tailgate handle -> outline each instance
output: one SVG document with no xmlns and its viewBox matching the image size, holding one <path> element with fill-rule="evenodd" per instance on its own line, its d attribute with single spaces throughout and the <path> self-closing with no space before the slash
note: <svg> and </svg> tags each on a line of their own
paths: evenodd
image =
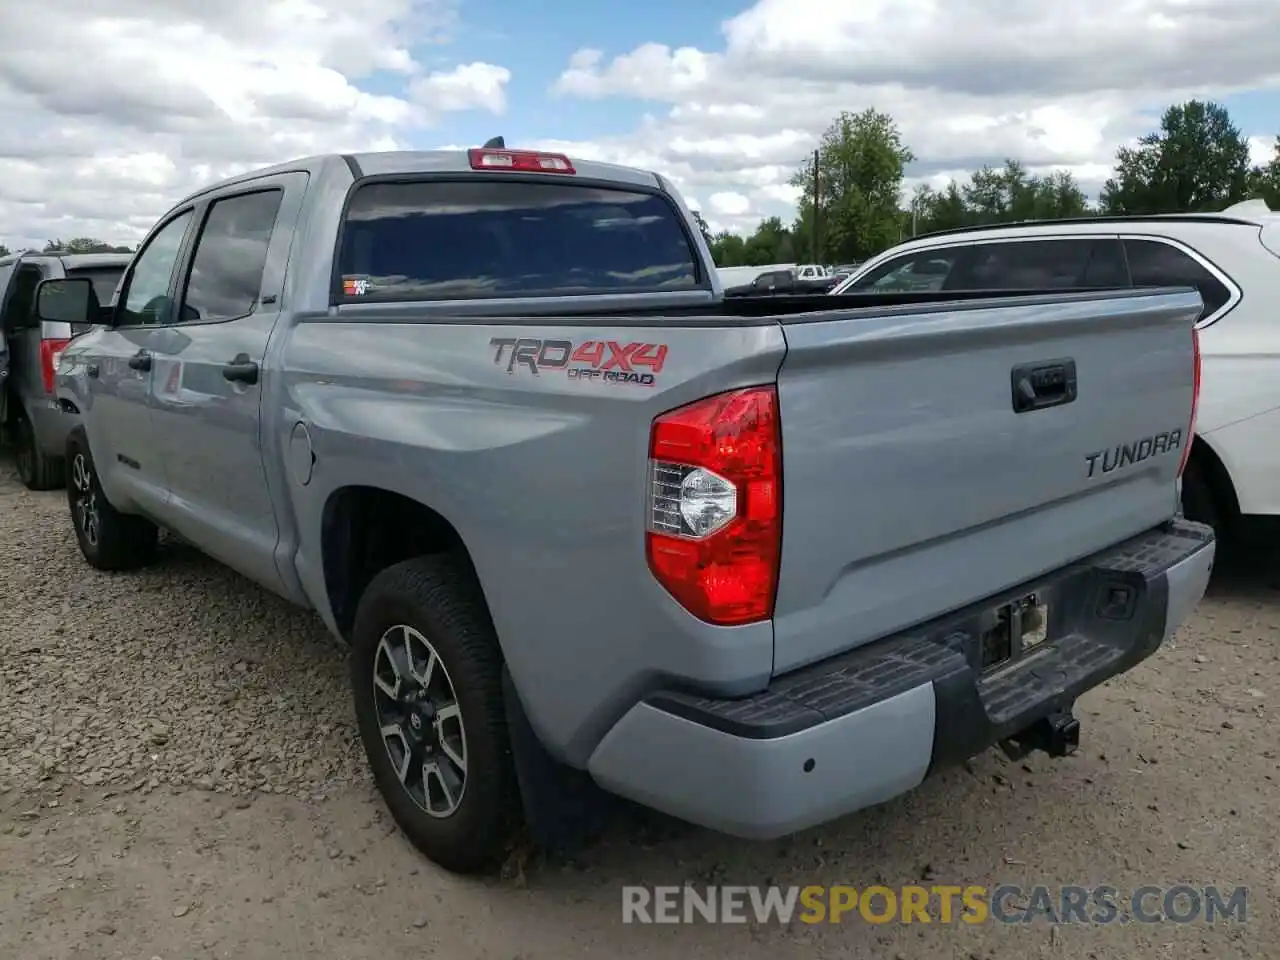
<svg viewBox="0 0 1280 960">
<path fill-rule="evenodd" d="M 1074 402 L 1077 395 L 1077 379 L 1075 362 L 1071 359 L 1059 359 L 1019 365 L 1011 370 L 1012 405 L 1015 413 L 1023 413 Z"/>
</svg>

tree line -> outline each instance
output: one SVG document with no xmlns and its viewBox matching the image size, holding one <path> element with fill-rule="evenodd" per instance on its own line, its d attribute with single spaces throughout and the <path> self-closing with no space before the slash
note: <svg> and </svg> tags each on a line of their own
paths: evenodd
<svg viewBox="0 0 1280 960">
<path fill-rule="evenodd" d="M 115 245 L 93 238 L 82 237 L 64 241 L 60 239 L 48 241 L 42 249 L 38 251 L 30 248 L 16 252 L 29 253 L 70 253 L 75 254 L 98 253 L 134 253 L 137 247 L 124 245 Z M 0 256 L 9 255 L 12 251 L 4 244 L 0 244 Z"/>
<path fill-rule="evenodd" d="M 995 223 L 1080 216 L 1219 211 L 1244 199 L 1264 199 L 1273 210 L 1280 210 L 1280 136 L 1276 137 L 1272 158 L 1261 166 L 1250 166 L 1249 142 L 1221 104 L 1193 100 L 1166 108 L 1158 129 L 1117 153 L 1113 172 L 1094 205 L 1067 170 L 1034 176 L 1019 161 L 1008 159 L 1002 168 L 983 166 L 963 182 L 953 181 L 940 189 L 920 184 L 904 205 L 901 193 L 907 166 L 916 159 L 891 116 L 871 108 L 858 113 L 844 112 L 825 130 L 813 161 L 801 165 L 790 182 L 800 190 L 797 215 L 789 225 L 779 217 L 765 218 L 749 236 L 724 231 L 713 235 L 702 216 L 697 217 L 719 267 L 795 262 L 838 264 L 862 261 L 915 234 Z"/>
<path fill-rule="evenodd" d="M 788 262 L 848 263 L 864 260 L 915 234 L 994 223 L 1062 218 L 1097 213 L 1107 215 L 1218 211 L 1243 199 L 1264 199 L 1273 210 L 1280 210 L 1280 134 L 1276 137 L 1271 158 L 1261 166 L 1251 166 L 1248 141 L 1222 104 L 1193 100 L 1165 109 L 1158 129 L 1117 152 L 1113 171 L 1094 206 L 1067 170 L 1036 176 L 1012 158 L 1000 168 L 985 166 L 963 182 L 951 181 L 942 189 L 918 185 L 905 205 L 901 197 L 906 167 L 916 159 L 891 116 L 873 109 L 841 113 L 823 133 L 814 162 L 802 163 L 790 181 L 800 192 L 796 218 L 788 225 L 779 216 L 765 218 L 749 236 L 724 231 L 713 235 L 702 215 L 694 213 L 720 267 Z M 136 248 L 85 237 L 50 241 L 41 252 L 132 253 Z M 11 252 L 0 244 L 0 256 Z"/>
</svg>

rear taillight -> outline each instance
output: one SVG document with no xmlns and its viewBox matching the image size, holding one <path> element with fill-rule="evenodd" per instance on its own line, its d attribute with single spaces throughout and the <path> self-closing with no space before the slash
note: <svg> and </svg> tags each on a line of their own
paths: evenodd
<svg viewBox="0 0 1280 960">
<path fill-rule="evenodd" d="M 1193 393 L 1190 418 L 1184 446 L 1177 476 L 1181 477 L 1187 465 L 1195 433 L 1201 384 L 1201 371 L 1202 363 L 1198 328 L 1193 327 L 1192 331 L 1193 347 Z"/>
<path fill-rule="evenodd" d="M 470 165 L 473 170 L 484 170 L 575 174 L 575 168 L 567 156 L 556 154 L 532 151 L 484 148 L 475 148 L 468 151 Z"/>
<path fill-rule="evenodd" d="M 62 354 L 70 341 L 66 339 L 46 339 L 41 341 L 40 348 L 41 370 L 44 390 L 48 395 L 54 392 L 54 379 L 56 370 Z"/>
<path fill-rule="evenodd" d="M 773 385 L 737 390 L 709 397 L 659 416 L 652 425 L 649 456 L 649 493 L 646 545 L 648 562 L 653 575 L 678 602 L 700 620 L 719 625 L 735 625 L 767 620 L 773 615 L 780 553 L 782 457 L 777 393 Z"/>
</svg>

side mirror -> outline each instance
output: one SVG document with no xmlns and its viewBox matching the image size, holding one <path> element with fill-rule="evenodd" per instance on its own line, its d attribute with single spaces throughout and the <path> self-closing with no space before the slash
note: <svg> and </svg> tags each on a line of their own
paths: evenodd
<svg viewBox="0 0 1280 960">
<path fill-rule="evenodd" d="M 44 279 L 38 286 L 36 293 L 36 314 L 40 320 L 76 324 L 90 324 L 99 322 L 99 307 L 91 280 L 87 278 Z"/>
</svg>

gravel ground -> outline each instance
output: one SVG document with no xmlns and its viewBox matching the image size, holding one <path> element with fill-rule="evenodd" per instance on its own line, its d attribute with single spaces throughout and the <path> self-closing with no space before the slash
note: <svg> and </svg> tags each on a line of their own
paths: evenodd
<svg viewBox="0 0 1280 960">
<path fill-rule="evenodd" d="M 1153 660 L 1081 701 L 1084 748 L 1070 760 L 1010 763 L 993 751 L 935 779 L 906 798 L 783 842 L 748 845 L 656 817 L 627 817 L 572 863 L 515 863 L 503 877 L 481 882 L 444 875 L 413 852 L 389 823 L 367 777 L 348 704 L 343 655 L 318 622 L 177 544 L 167 544 L 162 564 L 139 574 L 108 576 L 90 570 L 78 557 L 62 496 L 23 491 L 0 457 L 0 958 L 155 958 L 474 957 L 478 958 L 647 957 L 938 957 L 989 960 L 1280 956 L 1280 914 L 1273 898 L 1280 865 L 1277 741 L 1271 719 L 1280 693 L 1280 564 L 1258 555 L 1221 574 L 1192 622 Z M 1123 890 L 1145 883 L 1250 886 L 1248 923 L 1102 927 L 866 925 L 623 926 L 618 888 L 623 883 L 671 884 L 698 883 L 1111 884 Z"/>
</svg>

